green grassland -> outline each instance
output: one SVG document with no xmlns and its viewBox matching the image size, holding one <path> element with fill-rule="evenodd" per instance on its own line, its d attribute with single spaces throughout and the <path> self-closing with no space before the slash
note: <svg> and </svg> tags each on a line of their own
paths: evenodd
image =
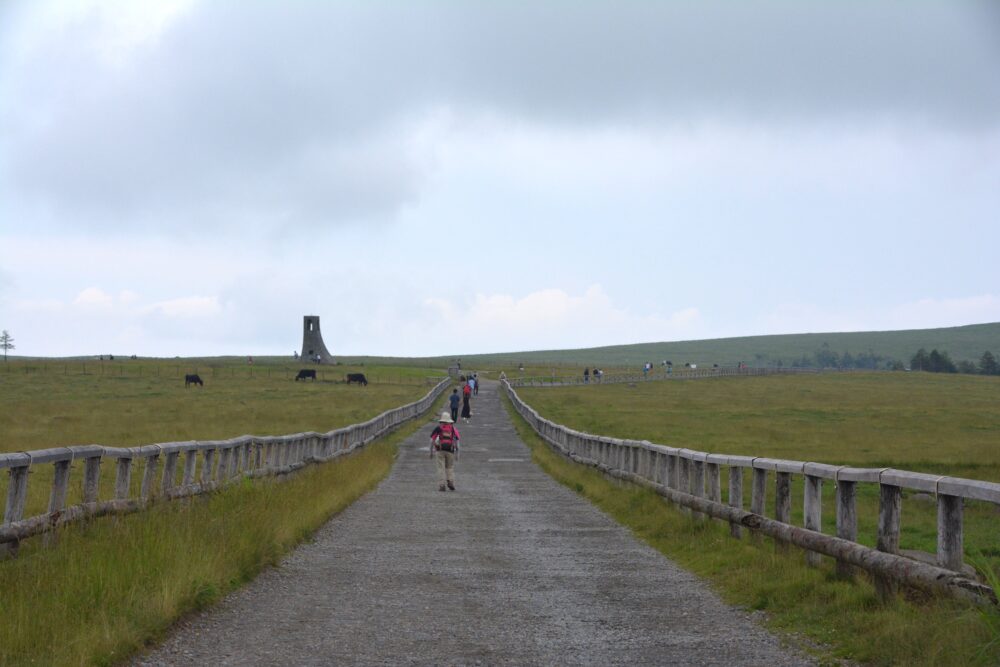
<svg viewBox="0 0 1000 667">
<path fill-rule="evenodd" d="M 192 439 L 222 439 L 246 434 L 277 435 L 311 430 L 324 431 L 365 420 L 387 409 L 418 399 L 430 388 L 430 376 L 442 377 L 442 371 L 426 368 L 315 366 L 320 377 L 315 381 L 293 381 L 299 366 L 265 365 L 219 360 L 185 360 L 176 362 L 122 361 L 109 362 L 29 361 L 11 362 L 0 370 L 0 452 L 83 444 L 127 446 Z M 365 372 L 370 382 L 367 387 L 343 383 L 345 372 Z M 205 382 L 204 387 L 184 387 L 183 374 L 197 372 Z"/>
<path fill-rule="evenodd" d="M 279 435 L 307 431 L 323 432 L 368 419 L 388 409 L 417 400 L 431 388 L 429 378 L 442 372 L 423 368 L 359 367 L 316 367 L 327 379 L 294 382 L 296 366 L 248 366 L 244 360 L 189 360 L 165 362 L 114 361 L 101 363 L 52 361 L 12 362 L 8 371 L 0 372 L 0 452 L 89 444 L 122 447 L 175 441 L 225 439 L 242 435 Z M 30 475 L 25 517 L 46 511 L 53 472 L 52 466 L 40 466 Z M 73 505 L 82 498 L 82 465 L 72 468 L 68 502 Z M 114 473 L 109 467 L 100 477 L 100 498 L 113 498 Z M 368 387 L 343 383 L 344 373 L 361 370 L 370 377 Z M 183 378 L 185 372 L 198 372 L 206 385 L 185 388 Z M 8 481 L 7 475 L 0 475 L 0 498 L 5 497 Z M 142 473 L 132 475 L 133 495 L 137 495 Z"/>
<path fill-rule="evenodd" d="M 1000 482 L 1000 378 L 916 373 L 852 373 L 844 374 L 734 378 L 559 388 L 521 388 L 518 394 L 547 418 L 586 432 L 712 452 L 866 467 L 885 467 Z M 965 545 L 968 560 L 981 561 L 1000 573 L 1000 513 L 990 503 L 966 502 Z M 913 502 L 904 502 L 901 548 L 936 552 L 936 505 L 932 499 L 919 495 Z M 858 484 L 859 543 L 875 545 L 878 510 L 878 485 Z M 824 531 L 835 534 L 834 484 L 824 483 Z M 793 519 L 801 525 L 802 504 L 793 500 Z M 800 500 L 802 479 L 793 482 L 794 497 Z M 769 486 L 768 508 L 773 508 L 774 485 Z M 727 470 L 722 478 L 724 488 L 728 488 Z M 750 484 L 745 479 L 744 490 L 749 496 Z"/>
<path fill-rule="evenodd" d="M 727 602 L 766 614 L 765 621 L 770 628 L 787 633 L 790 641 L 813 653 L 821 664 L 839 664 L 839 658 L 867 664 L 938 667 L 1000 664 L 1000 615 L 995 610 L 977 609 L 955 601 L 911 594 L 884 605 L 877 600 L 872 587 L 861 578 L 853 581 L 837 578 L 829 561 L 816 568 L 806 567 L 800 550 L 777 550 L 769 540 L 733 539 L 727 525 L 712 521 L 696 521 L 650 491 L 610 480 L 596 470 L 573 463 L 548 447 L 507 404 L 518 432 L 532 450 L 532 459 L 557 480 L 583 496 L 631 530 L 634 534 L 685 568 L 707 580 Z"/>
<path fill-rule="evenodd" d="M 1000 322 L 946 328 L 896 331 L 812 333 L 727 338 L 721 339 L 647 343 L 566 350 L 544 350 L 487 354 L 474 354 L 414 359 L 397 359 L 366 357 L 353 358 L 353 362 L 414 363 L 443 368 L 459 358 L 465 368 L 507 369 L 508 374 L 521 363 L 546 370 L 551 367 L 587 366 L 637 368 L 647 361 L 656 364 L 663 360 L 671 360 L 674 364 L 695 363 L 701 366 L 717 363 L 723 366 L 733 366 L 742 361 L 752 366 L 771 366 L 780 360 L 786 366 L 805 355 L 812 355 L 825 344 L 835 353 L 849 352 L 854 356 L 871 352 L 882 357 L 907 362 L 919 348 L 945 350 L 955 362 L 965 360 L 977 362 L 986 350 L 1000 355 Z"/>
<path fill-rule="evenodd" d="M 310 466 L 285 480 L 246 481 L 207 496 L 162 503 L 140 513 L 71 525 L 59 530 L 55 546 L 45 547 L 40 537 L 22 542 L 19 558 L 0 562 L 0 664 L 114 664 L 164 633 L 180 616 L 213 602 L 252 577 L 381 480 L 391 467 L 397 442 L 423 424 L 417 420 L 357 454 L 321 466 Z M 264 435 L 327 430 L 363 421 L 385 410 L 418 399 L 431 389 L 426 377 L 442 373 L 429 368 L 325 367 L 331 377 L 313 383 L 293 382 L 291 370 L 275 364 L 270 374 L 255 360 L 253 376 L 242 359 L 163 362 L 105 362 L 104 374 L 73 367 L 74 362 L 17 362 L 9 373 L 0 370 L 0 452 L 89 443 L 123 446 L 178 440 L 227 438 L 248 433 Z M 30 476 L 27 515 L 44 511 L 51 479 L 51 466 L 41 466 Z M 372 382 L 366 388 L 335 381 L 352 370 L 363 370 Z M 205 387 L 184 389 L 183 374 L 197 370 L 205 381 Z M 113 473 L 102 474 L 102 498 L 112 497 Z M 73 483 L 69 502 L 79 501 L 79 483 Z M 7 475 L 0 476 L 0 499 L 6 495 Z"/>
<path fill-rule="evenodd" d="M 1000 378 L 912 373 L 852 373 L 823 375 L 737 378 L 558 388 L 521 388 L 517 393 L 545 417 L 583 431 L 706 451 L 870 467 L 887 467 L 1000 481 Z M 700 527 L 686 523 L 672 508 L 665 519 L 653 494 L 618 489 L 618 493 L 595 491 L 593 499 L 669 556 L 714 581 L 730 600 L 773 613 L 776 625 L 835 644 L 840 655 L 884 664 L 996 664 L 1000 655 L 992 640 L 1000 641 L 1000 617 L 971 612 L 941 600 L 913 600 L 880 611 L 866 582 L 837 582 L 830 561 L 814 572 L 800 558 L 774 553 L 773 547 L 733 542 L 724 526 Z M 1000 511 L 990 503 L 966 502 L 965 525 L 965 559 L 985 575 L 1000 581 Z M 936 504 L 927 495 L 906 493 L 902 507 L 901 549 L 936 552 Z M 874 547 L 878 513 L 878 485 L 858 484 L 859 542 Z M 590 497 L 603 477 L 582 469 L 571 471 L 560 461 L 554 474 L 571 485 L 582 484 Z M 835 534 L 834 484 L 823 486 L 823 531 Z M 802 526 L 802 480 L 793 483 L 793 521 Z M 769 483 L 768 514 L 774 511 L 774 477 Z M 973 649 L 951 644 L 951 634 L 970 642 Z M 910 644 L 889 650 L 878 645 L 905 641 Z M 744 478 L 745 506 L 749 504 L 749 478 Z M 728 487 L 727 470 L 722 479 L 723 489 Z"/>
<path fill-rule="evenodd" d="M 724 378 L 555 388 L 520 388 L 517 393 L 546 417 L 584 431 L 718 453 L 748 455 L 871 467 L 894 467 L 931 473 L 968 475 L 1000 482 L 1000 378 L 922 373 L 853 372 L 815 375 Z"/>
</svg>

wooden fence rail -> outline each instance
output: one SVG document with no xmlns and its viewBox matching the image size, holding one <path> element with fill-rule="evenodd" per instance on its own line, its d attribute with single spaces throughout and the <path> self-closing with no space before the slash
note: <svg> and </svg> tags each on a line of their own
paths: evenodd
<svg viewBox="0 0 1000 667">
<path fill-rule="evenodd" d="M 450 377 L 440 380 L 421 400 L 386 411 L 367 421 L 323 433 L 307 432 L 278 436 L 242 436 L 226 440 L 175 442 L 123 448 L 94 445 L 64 447 L 17 453 L 0 454 L 0 469 L 8 469 L 9 481 L 3 521 L 0 525 L 0 556 L 16 556 L 20 540 L 53 530 L 62 525 L 88 517 L 114 513 L 131 512 L 146 508 L 155 496 L 171 499 L 208 492 L 243 478 L 287 474 L 308 464 L 329 461 L 364 446 L 407 421 L 423 415 L 451 383 Z M 23 517 L 28 491 L 29 472 L 40 465 L 52 465 L 54 472 L 47 512 L 27 518 Z M 82 461 L 82 503 L 66 508 L 71 466 Z M 114 499 L 100 499 L 99 494 L 102 464 L 114 461 Z M 140 462 L 144 464 L 137 497 L 132 496 L 132 476 L 138 473 Z M 200 454 L 200 476 L 197 469 Z"/>
<path fill-rule="evenodd" d="M 522 400 L 508 381 L 501 385 L 519 414 L 550 445 L 576 462 L 595 467 L 610 475 L 645 486 L 692 512 L 694 517 L 710 516 L 730 523 L 732 536 L 739 538 L 744 528 L 805 549 L 808 564 L 817 564 L 821 554 L 837 559 L 838 572 L 847 573 L 856 566 L 872 574 L 877 592 L 884 600 L 894 595 L 898 583 L 997 605 L 996 592 L 963 573 L 963 504 L 966 499 L 1000 504 L 1000 484 L 996 483 L 890 469 L 872 469 L 756 457 L 726 455 L 587 434 L 547 420 Z M 936 564 L 925 563 L 899 554 L 901 490 L 905 489 L 933 494 L 937 497 L 938 523 Z M 877 549 L 857 544 L 856 484 L 879 484 L 880 491 Z M 821 533 L 822 485 L 826 480 L 836 484 L 836 537 Z M 804 477 L 804 528 L 790 525 L 791 477 Z M 775 475 L 776 503 L 774 520 L 764 516 L 768 477 Z M 742 509 L 744 469 L 752 471 L 750 512 Z M 720 469 L 728 468 L 730 482 L 727 502 L 723 504 Z"/>
</svg>

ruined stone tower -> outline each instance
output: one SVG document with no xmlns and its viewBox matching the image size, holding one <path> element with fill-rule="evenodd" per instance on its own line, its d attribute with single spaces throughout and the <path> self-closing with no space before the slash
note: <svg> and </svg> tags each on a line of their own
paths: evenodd
<svg viewBox="0 0 1000 667">
<path fill-rule="evenodd" d="M 321 335 L 320 328 L 319 316 L 308 315 L 304 317 L 303 340 L 301 352 L 302 357 L 307 360 L 315 361 L 318 356 L 321 363 L 333 363 L 333 358 L 325 346 Z"/>
</svg>

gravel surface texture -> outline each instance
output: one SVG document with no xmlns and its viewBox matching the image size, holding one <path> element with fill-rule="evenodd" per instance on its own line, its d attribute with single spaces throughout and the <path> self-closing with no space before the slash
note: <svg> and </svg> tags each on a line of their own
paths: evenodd
<svg viewBox="0 0 1000 667">
<path fill-rule="evenodd" d="M 439 492 L 427 446 L 432 423 L 404 442 L 391 475 L 376 489 L 330 521 L 308 543 L 211 610 L 185 620 L 164 644 L 132 662 L 136 665 L 802 665 L 812 663 L 757 624 L 748 613 L 725 605 L 705 584 L 636 539 L 620 525 L 536 468 L 500 403 L 496 384 L 486 382 L 473 402 L 473 420 L 458 425 L 464 446 L 456 469 L 456 492 Z"/>
</svg>

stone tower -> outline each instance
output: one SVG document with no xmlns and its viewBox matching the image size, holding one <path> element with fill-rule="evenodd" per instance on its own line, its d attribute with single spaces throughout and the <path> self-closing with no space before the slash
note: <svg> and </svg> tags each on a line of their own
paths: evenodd
<svg viewBox="0 0 1000 667">
<path fill-rule="evenodd" d="M 305 360 L 315 361 L 318 355 L 320 363 L 333 363 L 333 358 L 325 346 L 321 335 L 320 328 L 319 316 L 309 315 L 304 317 L 303 340 L 301 354 Z"/>
</svg>

